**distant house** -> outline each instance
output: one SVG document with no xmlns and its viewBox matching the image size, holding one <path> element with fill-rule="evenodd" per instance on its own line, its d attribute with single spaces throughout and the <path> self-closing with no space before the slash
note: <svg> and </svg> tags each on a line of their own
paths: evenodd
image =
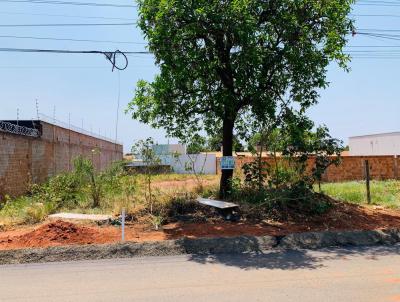
<svg viewBox="0 0 400 302">
<path fill-rule="evenodd" d="M 389 133 L 375 134 L 368 135 L 349 137 L 349 151 L 351 156 L 358 156 L 381 155 L 400 155 L 400 132 L 393 132 Z"/>
</svg>

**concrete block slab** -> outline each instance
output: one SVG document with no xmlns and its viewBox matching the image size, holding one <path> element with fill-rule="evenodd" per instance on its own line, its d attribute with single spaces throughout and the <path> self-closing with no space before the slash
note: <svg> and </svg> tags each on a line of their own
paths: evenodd
<svg viewBox="0 0 400 302">
<path fill-rule="evenodd" d="M 93 222 L 104 223 L 108 222 L 112 220 L 112 216 L 110 215 L 103 215 L 89 214 L 69 213 L 56 213 L 58 214 L 49 215 L 49 219 L 56 220 L 60 219 L 61 220 L 74 220 L 89 221 Z"/>
</svg>

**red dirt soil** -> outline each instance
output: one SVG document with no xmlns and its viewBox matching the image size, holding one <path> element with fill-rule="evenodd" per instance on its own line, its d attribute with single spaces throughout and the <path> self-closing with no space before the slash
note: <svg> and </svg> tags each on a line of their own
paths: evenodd
<svg viewBox="0 0 400 302">
<path fill-rule="evenodd" d="M 312 218 L 306 217 L 300 222 L 290 221 L 283 222 L 269 221 L 264 221 L 260 223 L 241 222 L 237 223 L 226 222 L 188 223 L 179 222 L 166 225 L 159 231 L 151 230 L 149 226 L 142 224 L 126 225 L 126 240 L 136 242 L 165 240 L 186 237 L 190 238 L 211 237 L 228 237 L 244 235 L 260 236 L 265 235 L 283 235 L 291 233 L 311 231 L 340 230 L 357 230 L 391 228 L 400 228 L 400 210 L 378 209 L 371 207 L 363 207 L 342 203 L 337 205 L 335 209 L 324 215 Z M 120 228 L 112 226 L 98 226 L 60 221 L 45 223 L 35 227 L 27 227 L 0 233 L 0 250 L 5 250 L 36 247 L 40 248 L 54 246 L 97 244 L 114 243 L 119 242 L 121 234 Z"/>
</svg>

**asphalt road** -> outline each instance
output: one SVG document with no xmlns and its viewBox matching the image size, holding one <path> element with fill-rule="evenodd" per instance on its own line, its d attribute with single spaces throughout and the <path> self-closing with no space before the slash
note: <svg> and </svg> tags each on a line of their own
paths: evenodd
<svg viewBox="0 0 400 302">
<path fill-rule="evenodd" d="M 312 301 L 324 302 L 329 301 L 360 301 L 365 302 L 400 301 L 400 245 L 392 247 L 329 249 L 318 251 L 275 251 L 261 255 L 178 256 L 172 257 L 153 257 L 118 260 L 0 266 L 0 301 L 158 301 L 190 302 L 195 301 L 217 302 L 250 301 Z"/>
</svg>

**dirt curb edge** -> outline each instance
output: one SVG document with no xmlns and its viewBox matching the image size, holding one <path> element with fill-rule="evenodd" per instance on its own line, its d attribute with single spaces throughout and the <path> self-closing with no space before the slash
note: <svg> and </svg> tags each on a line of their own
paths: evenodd
<svg viewBox="0 0 400 302">
<path fill-rule="evenodd" d="M 359 246 L 385 244 L 394 244 L 400 242 L 400 229 L 389 229 L 385 230 L 354 231 L 334 232 L 319 232 L 297 233 L 279 237 L 269 236 L 256 237 L 248 236 L 229 238 L 218 238 L 182 239 L 165 241 L 137 243 L 132 242 L 116 244 L 56 247 L 37 249 L 28 249 L 0 251 L 0 265 L 11 264 L 34 263 L 105 259 L 124 258 L 143 256 L 160 256 L 188 254 L 210 254 L 233 253 L 260 252 L 278 248 L 285 249 L 312 249 L 339 246 Z"/>
</svg>

